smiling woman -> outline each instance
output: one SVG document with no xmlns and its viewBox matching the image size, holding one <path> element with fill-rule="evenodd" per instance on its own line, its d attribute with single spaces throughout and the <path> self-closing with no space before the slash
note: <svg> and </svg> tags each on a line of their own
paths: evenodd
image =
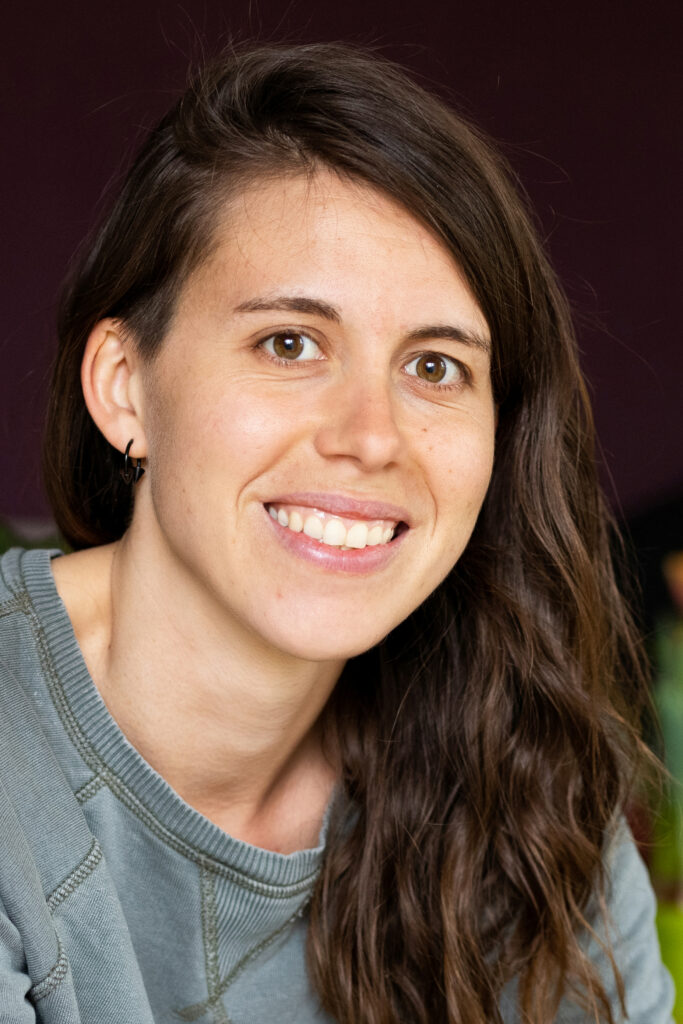
<svg viewBox="0 0 683 1024">
<path fill-rule="evenodd" d="M 126 341 L 125 328 L 109 316 L 91 332 L 83 361 L 84 392 L 91 413 L 114 449 L 123 450 L 129 437 L 135 437 L 135 452 L 147 458 L 148 480 L 138 489 L 132 527 L 153 573 L 174 573 L 179 560 L 189 592 L 179 603 L 186 626 L 195 611 L 200 632 L 209 596 L 223 636 L 239 651 L 246 639 L 309 662 L 353 657 L 380 641 L 438 586 L 454 565 L 471 533 L 491 476 L 495 417 L 487 348 L 462 340 L 487 331 L 485 320 L 451 256 L 426 228 L 390 199 L 328 170 L 264 182 L 245 188 L 214 235 L 211 256 L 186 280 L 162 346 L 151 362 Z M 322 687 L 315 711 L 321 710 L 329 691 Z M 70 562 L 55 566 L 58 581 Z"/>
<path fill-rule="evenodd" d="M 150 136 L 107 218 L 74 268 L 64 295 L 45 453 L 46 478 L 57 520 L 74 553 L 12 552 L 1 561 L 0 792 L 7 851 L 0 873 L 0 1003 L 9 1021 L 151 1024 L 155 1020 L 343 1022 L 347 1024 L 549 1024 L 554 1020 L 668 1024 L 673 997 L 653 932 L 653 895 L 622 814 L 637 768 L 647 758 L 637 732 L 645 696 L 638 643 L 615 585 L 594 466 L 592 427 L 565 302 L 501 160 L 475 131 L 385 61 L 338 45 L 246 49 L 205 70 Z"/>
</svg>

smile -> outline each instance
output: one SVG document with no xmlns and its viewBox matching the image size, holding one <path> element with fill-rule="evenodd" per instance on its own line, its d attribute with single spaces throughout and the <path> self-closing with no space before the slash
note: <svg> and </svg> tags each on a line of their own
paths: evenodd
<svg viewBox="0 0 683 1024">
<path fill-rule="evenodd" d="M 266 506 L 270 516 L 286 529 L 294 533 L 302 533 L 323 545 L 344 550 L 356 550 L 388 544 L 393 538 L 399 524 L 395 520 L 347 518 L 316 508 L 279 503 L 271 503 Z"/>
</svg>

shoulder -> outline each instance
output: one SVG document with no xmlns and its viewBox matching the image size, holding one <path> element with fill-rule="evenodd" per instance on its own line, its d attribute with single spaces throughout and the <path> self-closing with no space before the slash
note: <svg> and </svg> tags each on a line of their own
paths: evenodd
<svg viewBox="0 0 683 1024">
<path fill-rule="evenodd" d="M 0 694 L 4 703 L 18 697 L 23 685 L 24 690 L 40 672 L 39 638 L 42 630 L 41 619 L 51 606 L 50 591 L 54 592 L 50 566 L 52 556 L 57 552 L 42 549 L 28 550 L 12 548 L 0 557 Z"/>
<path fill-rule="evenodd" d="M 10 602 L 26 589 L 23 577 L 22 566 L 28 552 L 22 548 L 14 547 L 3 553 L 0 557 L 0 618 L 3 614 L 4 606 Z"/>
<path fill-rule="evenodd" d="M 660 948 L 655 924 L 656 900 L 646 867 L 639 853 L 629 827 L 624 819 L 620 818 L 605 851 L 607 922 L 605 927 L 596 905 L 593 917 L 596 932 L 587 939 L 587 951 L 600 972 L 616 1014 L 619 1004 L 613 974 L 603 943 L 609 942 L 624 983 L 629 1024 L 671 1024 L 674 995 L 673 983 L 661 960 Z M 575 1019 L 568 1013 L 560 1018 L 569 1024 Z"/>
<path fill-rule="evenodd" d="M 600 974 L 616 1022 L 622 1024 L 618 992 L 607 949 L 609 944 L 624 984 L 628 1024 L 673 1024 L 672 1010 L 674 1001 L 673 983 L 662 963 L 655 924 L 656 902 L 647 871 L 626 823 L 622 818 L 615 829 L 605 851 L 607 926 L 596 898 L 587 912 L 591 930 L 583 935 L 581 943 L 591 961 Z M 519 1024 L 517 1005 L 517 984 L 514 980 L 504 990 L 500 1006 L 502 1020 L 507 1024 Z M 556 1020 L 558 1024 L 586 1024 L 586 1012 L 566 998 L 562 1001 Z"/>
<path fill-rule="evenodd" d="M 51 567 L 52 558 L 62 553 L 57 549 L 38 548 L 28 549 L 14 547 L 0 555 L 0 622 L 17 607 L 22 607 L 29 599 L 30 591 L 36 591 L 40 594 L 54 589 Z"/>
</svg>

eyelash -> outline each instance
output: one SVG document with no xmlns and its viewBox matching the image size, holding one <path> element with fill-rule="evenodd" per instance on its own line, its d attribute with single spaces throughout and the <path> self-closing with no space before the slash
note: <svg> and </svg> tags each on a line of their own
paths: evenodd
<svg viewBox="0 0 683 1024">
<path fill-rule="evenodd" d="M 463 363 L 451 356 L 436 352 L 424 351 L 412 357 L 403 367 L 404 372 L 413 364 L 426 357 L 431 357 L 443 361 L 456 369 L 460 379 L 445 384 L 439 381 L 431 382 L 414 374 L 407 373 L 407 376 L 413 377 L 426 383 L 431 390 L 451 391 L 471 382 L 471 375 L 469 369 Z M 310 334 L 300 330 L 289 330 L 285 329 L 269 335 L 259 340 L 255 347 L 265 351 L 269 358 L 281 365 L 290 366 L 298 362 L 315 362 L 320 356 L 302 360 L 296 359 L 288 359 L 278 355 L 267 346 L 269 342 L 274 344 L 276 339 L 297 338 L 310 342 L 320 352 L 320 346 Z"/>
</svg>

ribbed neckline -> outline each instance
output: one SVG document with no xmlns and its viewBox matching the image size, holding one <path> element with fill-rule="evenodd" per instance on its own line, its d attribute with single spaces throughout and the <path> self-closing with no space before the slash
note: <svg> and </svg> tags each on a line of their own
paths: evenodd
<svg viewBox="0 0 683 1024">
<path fill-rule="evenodd" d="M 129 742 L 108 710 L 88 671 L 66 609 L 57 591 L 51 568 L 51 560 L 62 553 L 55 550 L 38 549 L 24 551 L 14 550 L 3 556 L 3 575 L 22 579 L 43 631 L 54 670 L 53 685 L 60 689 L 60 700 L 54 703 L 64 724 L 65 708 L 58 705 L 65 700 L 71 729 L 77 729 L 89 748 L 162 829 L 153 827 L 154 833 L 175 848 L 195 860 L 208 858 L 227 870 L 246 876 L 244 880 L 268 887 L 301 889 L 308 883 L 312 887 L 322 857 L 329 808 L 320 834 L 318 847 L 285 854 L 265 850 L 232 837 L 184 801 Z"/>
</svg>

